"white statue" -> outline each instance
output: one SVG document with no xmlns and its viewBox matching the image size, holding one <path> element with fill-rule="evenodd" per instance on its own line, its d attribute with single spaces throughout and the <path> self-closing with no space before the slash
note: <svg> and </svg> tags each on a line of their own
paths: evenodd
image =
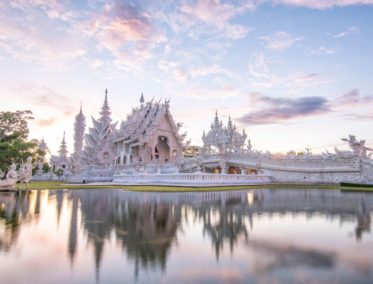
<svg viewBox="0 0 373 284">
<path fill-rule="evenodd" d="M 29 189 L 29 183 L 32 177 L 32 171 L 33 167 L 32 162 L 32 157 L 28 157 L 25 164 L 23 164 L 20 166 L 19 179 L 21 185 L 23 181 L 26 185 L 27 189 Z"/>
<path fill-rule="evenodd" d="M 16 165 L 14 164 L 12 164 L 4 180 L 0 180 L 0 189 L 14 189 L 16 185 L 17 180 L 17 176 Z"/>
<path fill-rule="evenodd" d="M 43 161 L 40 159 L 37 163 L 36 165 L 37 169 L 37 170 L 36 174 L 38 175 L 42 175 L 43 173 Z"/>
<path fill-rule="evenodd" d="M 342 141 L 348 142 L 349 146 L 355 155 L 361 158 L 368 158 L 367 151 L 373 151 L 373 149 L 369 148 L 365 146 L 365 140 L 362 140 L 358 141 L 354 135 L 349 135 L 349 137 L 347 138 L 342 138 Z"/>
</svg>

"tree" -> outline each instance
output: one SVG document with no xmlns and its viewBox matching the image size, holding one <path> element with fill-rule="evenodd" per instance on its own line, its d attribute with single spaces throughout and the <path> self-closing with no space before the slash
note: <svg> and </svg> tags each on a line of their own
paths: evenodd
<svg viewBox="0 0 373 284">
<path fill-rule="evenodd" d="M 43 164 L 43 168 L 42 169 L 44 173 L 46 173 L 50 172 L 51 168 L 49 164 L 50 163 L 44 162 Z"/>
<path fill-rule="evenodd" d="M 25 111 L 7 112 L 0 112 L 0 169 L 7 171 L 10 165 L 13 163 L 19 164 L 25 161 L 27 157 L 32 156 L 34 161 L 38 158 L 45 155 L 44 151 L 40 150 L 38 146 L 39 143 L 37 139 L 27 140 L 29 134 L 28 121 L 33 119 L 31 111 L 27 110 Z"/>
<path fill-rule="evenodd" d="M 23 111 L 19 111 L 13 112 L 8 111 L 4 112 L 0 112 L 0 141 L 7 141 L 18 138 L 27 139 L 29 132 L 28 125 L 28 121 L 34 119 L 30 110 Z"/>
</svg>

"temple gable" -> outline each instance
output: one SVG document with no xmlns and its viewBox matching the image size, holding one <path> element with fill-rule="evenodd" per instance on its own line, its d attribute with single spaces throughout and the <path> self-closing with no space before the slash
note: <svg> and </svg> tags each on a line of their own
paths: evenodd
<svg viewBox="0 0 373 284">
<path fill-rule="evenodd" d="M 179 129 L 182 124 L 176 124 L 173 119 L 170 113 L 168 100 L 162 103 L 151 101 L 144 104 L 144 100 L 142 95 L 140 107 L 134 108 L 126 120 L 122 122 L 121 126 L 114 141 L 114 148 L 116 152 L 116 163 L 121 164 L 130 165 L 138 163 L 142 163 L 153 162 L 162 164 L 169 162 L 174 162 L 181 156 L 183 148 L 183 142 L 185 135 L 179 135 Z"/>
</svg>

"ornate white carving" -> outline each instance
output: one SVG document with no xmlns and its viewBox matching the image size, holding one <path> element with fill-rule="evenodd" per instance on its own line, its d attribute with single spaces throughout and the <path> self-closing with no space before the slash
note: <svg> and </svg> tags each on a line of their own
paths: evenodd
<svg viewBox="0 0 373 284">
<path fill-rule="evenodd" d="M 111 116 L 110 108 L 108 103 L 107 94 L 107 88 L 105 91 L 105 99 L 100 114 L 101 116 L 99 120 L 95 120 L 92 116 L 93 128 L 89 128 L 89 133 L 85 137 L 85 147 L 82 159 L 85 164 L 92 165 L 108 166 L 113 164 L 115 156 L 112 149 L 112 141 L 114 137 L 116 130 L 116 123 L 111 123 Z"/>
<path fill-rule="evenodd" d="M 82 110 L 82 103 L 80 107 L 80 112 L 76 115 L 75 119 L 74 128 L 74 152 L 72 156 L 71 156 L 73 171 L 78 174 L 81 170 L 82 159 L 83 153 L 83 145 L 85 129 L 86 126 L 85 117 Z"/>
<path fill-rule="evenodd" d="M 19 176 L 19 180 L 20 184 L 23 183 L 25 183 L 28 190 L 29 186 L 29 183 L 32 177 L 32 171 L 33 167 L 32 162 L 32 157 L 28 157 L 26 161 L 26 163 L 20 165 Z"/>
<path fill-rule="evenodd" d="M 228 152 L 238 153 L 246 151 L 251 151 L 251 143 L 250 141 L 245 150 L 245 144 L 247 137 L 244 129 L 241 134 L 237 131 L 236 127 L 232 122 L 230 116 L 226 127 L 224 127 L 222 121 L 219 121 L 218 115 L 216 111 L 214 122 L 211 125 L 210 129 L 208 133 L 203 132 L 202 140 L 204 145 L 203 146 L 203 153 L 212 153 L 217 152 L 222 154 Z"/>
<path fill-rule="evenodd" d="M 15 189 L 17 180 L 17 176 L 16 165 L 14 164 L 12 164 L 4 180 L 0 180 L 0 189 Z M 4 175 L 1 177 L 2 178 Z"/>
<path fill-rule="evenodd" d="M 361 158 L 368 158 L 367 152 L 369 151 L 373 151 L 373 149 L 369 148 L 365 146 L 366 141 L 364 140 L 362 140 L 358 141 L 354 135 L 349 135 L 349 137 L 347 138 L 343 138 L 340 140 L 347 142 L 353 153 L 357 156 Z"/>
<path fill-rule="evenodd" d="M 148 163 L 158 159 L 162 163 L 171 161 L 176 162 L 181 156 L 184 145 L 183 141 L 187 133 L 181 134 L 178 132 L 183 124 L 175 122 L 170 112 L 169 99 L 163 102 L 151 100 L 145 103 L 143 93 L 140 99 L 140 106 L 132 109 L 131 114 L 127 116 L 127 119 L 121 123 L 119 130 L 115 136 L 114 141 L 114 149 L 116 150 L 117 164 L 134 164 L 140 162 L 144 162 Z"/>
</svg>

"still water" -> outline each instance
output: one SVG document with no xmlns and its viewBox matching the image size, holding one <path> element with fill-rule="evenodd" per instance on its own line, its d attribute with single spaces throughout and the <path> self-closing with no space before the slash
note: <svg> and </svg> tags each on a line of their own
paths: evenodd
<svg viewBox="0 0 373 284">
<path fill-rule="evenodd" d="M 347 193 L 325 190 L 273 190 L 259 189 L 255 190 L 203 193 L 138 193 L 121 190 L 71 190 L 35 191 L 16 193 L 0 193 L 0 283 L 373 283 L 373 237 L 371 233 L 371 221 L 373 213 L 373 193 Z"/>
</svg>

